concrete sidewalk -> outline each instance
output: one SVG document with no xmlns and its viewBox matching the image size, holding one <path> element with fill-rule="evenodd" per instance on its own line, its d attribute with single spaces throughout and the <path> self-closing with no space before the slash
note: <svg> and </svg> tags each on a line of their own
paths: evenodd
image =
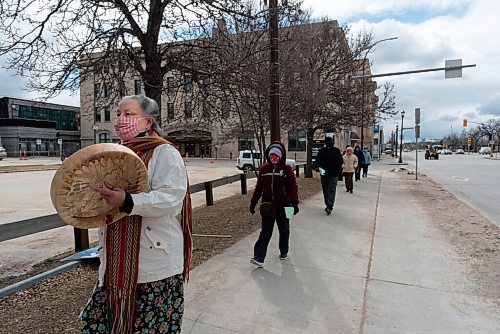
<svg viewBox="0 0 500 334">
<path fill-rule="evenodd" d="M 355 183 L 354 195 L 344 193 L 343 183 L 339 183 L 335 208 L 332 216 L 325 216 L 323 202 L 320 194 L 301 204 L 301 213 L 292 219 L 289 260 L 283 261 L 278 260 L 277 228 L 270 244 L 264 268 L 259 269 L 249 263 L 258 232 L 244 239 L 229 249 L 193 270 L 190 283 L 186 285 L 185 315 L 182 333 L 222 334 L 227 333 L 315 333 L 500 333 L 500 316 L 489 309 L 485 301 L 464 289 L 465 273 L 469 270 L 466 263 L 459 262 L 451 245 L 430 225 L 431 217 L 425 216 L 402 182 L 390 170 L 394 166 L 374 165 L 368 178 Z"/>
</svg>

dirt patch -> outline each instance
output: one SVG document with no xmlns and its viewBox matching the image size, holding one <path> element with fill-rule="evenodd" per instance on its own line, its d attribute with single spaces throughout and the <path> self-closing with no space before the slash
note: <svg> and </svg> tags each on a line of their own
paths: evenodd
<svg viewBox="0 0 500 334">
<path fill-rule="evenodd" d="M 483 297 L 500 306 L 500 290 L 497 285 L 500 280 L 500 228 L 494 224 L 479 212 L 460 200 L 441 186 L 429 178 L 420 174 L 417 182 L 413 173 L 398 173 L 399 177 L 404 180 L 427 215 L 433 217 L 432 221 L 434 225 L 446 238 L 455 249 L 465 264 L 470 267 L 469 277 L 472 283 L 470 287 L 472 293 Z"/>
<path fill-rule="evenodd" d="M 98 262 L 90 262 L 50 279 L 44 281 L 28 289 L 0 300 L 0 333 L 28 333 L 32 334 L 45 333 L 78 333 L 81 326 L 78 317 L 80 310 L 85 304 L 90 296 L 97 279 Z M 260 228 L 260 216 L 256 214 L 252 216 L 248 210 L 251 193 L 243 196 L 233 196 L 216 202 L 214 206 L 208 207 L 200 207 L 193 210 L 193 233 L 205 235 L 227 235 L 231 238 L 205 237 L 195 237 L 192 264 L 192 269 Z M 300 200 L 303 200 L 317 193 L 321 190 L 319 179 L 298 179 Z M 38 267 L 34 272 L 47 270 L 61 263 L 57 260 L 63 256 L 45 261 L 44 265 Z M 16 278 L 10 278 L 12 283 Z"/>
</svg>

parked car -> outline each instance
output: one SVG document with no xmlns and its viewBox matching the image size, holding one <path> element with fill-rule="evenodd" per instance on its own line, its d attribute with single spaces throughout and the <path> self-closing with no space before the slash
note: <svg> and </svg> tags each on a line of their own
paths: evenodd
<svg viewBox="0 0 500 334">
<path fill-rule="evenodd" d="M 254 169 L 254 167 L 258 169 L 260 166 L 261 153 L 258 151 L 243 150 L 245 151 L 239 151 L 238 157 L 236 161 L 236 167 L 246 173 L 251 173 Z M 296 163 L 294 159 L 286 159 L 286 164 L 294 168 Z M 251 156 L 253 152 L 253 157 Z"/>
<path fill-rule="evenodd" d="M 479 154 L 483 155 L 487 154 L 491 154 L 491 147 L 485 146 L 484 146 L 480 148 L 479 153 Z"/>
<path fill-rule="evenodd" d="M 7 157 L 7 153 L 5 149 L 1 146 L 0 147 L 0 160 L 2 160 L 2 159 Z"/>
<path fill-rule="evenodd" d="M 392 155 L 390 154 L 392 154 L 392 149 L 388 148 L 386 150 L 385 148 L 384 154 Z"/>
<path fill-rule="evenodd" d="M 443 149 L 442 151 L 441 149 L 441 154 L 446 155 L 452 155 L 452 151 L 449 149 Z"/>
<path fill-rule="evenodd" d="M 464 154 L 465 153 L 463 149 L 457 149 L 455 152 L 455 154 Z"/>
</svg>

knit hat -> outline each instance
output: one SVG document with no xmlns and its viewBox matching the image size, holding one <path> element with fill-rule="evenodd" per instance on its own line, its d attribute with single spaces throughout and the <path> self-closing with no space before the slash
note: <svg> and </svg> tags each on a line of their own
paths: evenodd
<svg viewBox="0 0 500 334">
<path fill-rule="evenodd" d="M 277 146 L 273 146 L 275 147 L 271 147 L 269 150 L 268 156 L 271 156 L 269 155 L 274 154 L 280 157 L 281 159 L 282 155 L 282 150 Z"/>
</svg>

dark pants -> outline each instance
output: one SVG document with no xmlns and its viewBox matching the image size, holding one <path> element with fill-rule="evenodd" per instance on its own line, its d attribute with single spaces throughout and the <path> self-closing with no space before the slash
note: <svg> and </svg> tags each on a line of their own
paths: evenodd
<svg viewBox="0 0 500 334">
<path fill-rule="evenodd" d="M 360 180 L 361 170 L 361 168 L 358 164 L 358 167 L 356 167 L 355 172 L 355 178 L 356 182 L 358 180 Z"/>
<path fill-rule="evenodd" d="M 367 164 L 363 165 L 363 177 L 367 177 L 368 169 L 369 165 L 365 165 Z"/>
<path fill-rule="evenodd" d="M 353 189 L 353 172 L 349 173 L 345 172 L 343 174 L 344 176 L 346 188 L 347 191 L 352 191 Z"/>
<path fill-rule="evenodd" d="M 321 176 L 321 181 L 324 199 L 325 204 L 327 208 L 332 209 L 333 209 L 334 204 L 335 200 L 337 183 L 338 181 L 338 177 L 331 177 Z"/>
<path fill-rule="evenodd" d="M 279 235 L 279 249 L 281 254 L 287 254 L 289 249 L 289 233 L 290 235 L 289 219 L 287 219 L 285 215 L 285 211 L 283 207 L 278 207 L 276 210 L 276 218 L 272 217 L 262 217 L 262 228 L 258 239 L 255 244 L 254 249 L 254 258 L 260 262 L 264 262 L 267 252 L 267 248 L 272 236 L 273 231 L 274 227 L 274 222 L 276 221 L 278 227 Z"/>
</svg>

